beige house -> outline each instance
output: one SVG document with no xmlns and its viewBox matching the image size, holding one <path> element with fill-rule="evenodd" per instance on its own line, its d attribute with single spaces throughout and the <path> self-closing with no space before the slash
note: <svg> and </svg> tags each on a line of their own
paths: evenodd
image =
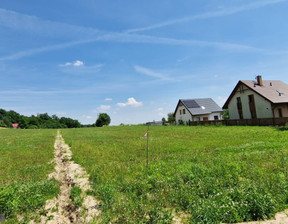
<svg viewBox="0 0 288 224">
<path fill-rule="evenodd" d="M 179 100 L 174 113 L 176 124 L 178 124 L 183 121 L 185 125 L 186 124 L 189 124 L 190 121 L 200 121 L 217 120 L 221 120 L 222 118 L 222 109 L 210 98 L 201 98 L 199 99 L 181 99 Z"/>
<path fill-rule="evenodd" d="M 255 81 L 248 81 L 240 80 L 230 95 L 223 107 L 223 109 L 228 109 L 229 113 L 230 119 L 246 119 L 267 118 L 271 118 L 288 117 L 288 85 L 280 81 L 263 81 L 261 76 L 257 76 Z"/>
</svg>

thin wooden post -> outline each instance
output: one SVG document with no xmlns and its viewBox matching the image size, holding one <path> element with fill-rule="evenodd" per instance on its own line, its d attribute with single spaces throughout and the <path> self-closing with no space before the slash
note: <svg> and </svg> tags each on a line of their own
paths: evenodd
<svg viewBox="0 0 288 224">
<path fill-rule="evenodd" d="M 147 127 L 147 140 L 146 155 L 146 164 L 148 170 L 149 164 L 149 124 Z"/>
</svg>

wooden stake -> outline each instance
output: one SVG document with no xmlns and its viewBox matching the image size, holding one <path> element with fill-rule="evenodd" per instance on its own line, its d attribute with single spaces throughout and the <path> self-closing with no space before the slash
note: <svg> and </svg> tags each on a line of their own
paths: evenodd
<svg viewBox="0 0 288 224">
<path fill-rule="evenodd" d="M 146 160 L 147 170 L 149 166 L 149 156 L 148 158 L 149 154 L 148 156 L 149 148 L 149 124 L 147 127 L 147 141 L 146 156 Z"/>
</svg>

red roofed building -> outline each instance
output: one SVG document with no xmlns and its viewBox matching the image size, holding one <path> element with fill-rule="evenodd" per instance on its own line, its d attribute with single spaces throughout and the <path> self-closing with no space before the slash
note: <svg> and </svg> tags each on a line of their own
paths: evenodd
<svg viewBox="0 0 288 224">
<path fill-rule="evenodd" d="M 19 129 L 20 127 L 18 123 L 12 123 L 12 127 L 15 129 Z"/>
</svg>

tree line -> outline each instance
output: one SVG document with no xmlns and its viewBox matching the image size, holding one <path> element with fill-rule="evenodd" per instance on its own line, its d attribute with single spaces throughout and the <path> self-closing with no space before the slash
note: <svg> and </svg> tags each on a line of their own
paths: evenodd
<svg viewBox="0 0 288 224">
<path fill-rule="evenodd" d="M 12 110 L 8 111 L 4 110 L 5 109 L 0 109 L 0 127 L 5 127 L 9 128 L 12 127 L 12 123 L 16 123 L 19 124 L 20 128 L 25 129 L 51 128 L 77 128 L 81 127 L 80 121 L 69 118 L 63 117 L 59 118 L 58 116 L 54 115 L 50 116 L 46 113 L 29 116 L 20 115 L 20 114 Z"/>
</svg>

